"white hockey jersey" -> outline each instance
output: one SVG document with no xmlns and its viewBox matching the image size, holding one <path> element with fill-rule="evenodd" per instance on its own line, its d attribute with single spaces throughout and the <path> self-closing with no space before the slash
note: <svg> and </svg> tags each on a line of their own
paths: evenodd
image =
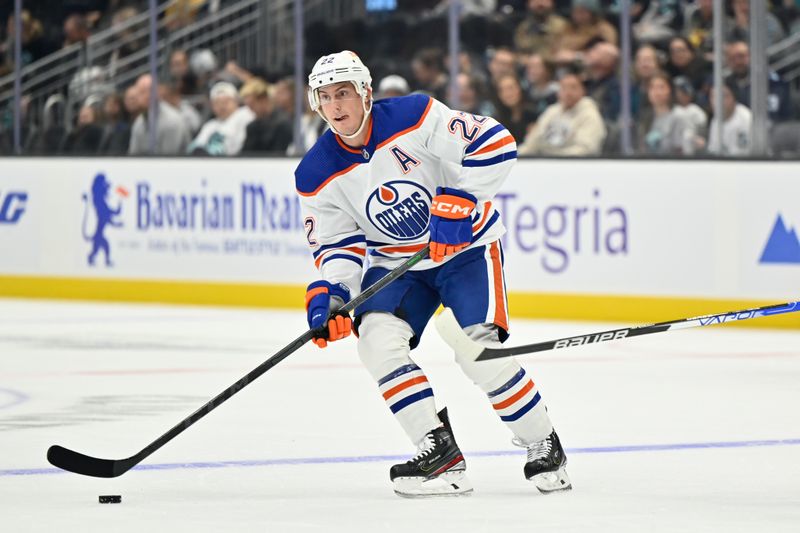
<svg viewBox="0 0 800 533">
<path fill-rule="evenodd" d="M 439 101 L 424 95 L 412 95 L 374 102 L 366 143 L 360 150 L 352 149 L 330 130 L 322 136 L 301 161 L 295 172 L 296 186 L 304 210 L 306 235 L 315 263 L 324 279 L 332 283 L 346 283 L 353 297 L 360 292 L 360 283 L 365 263 L 391 269 L 424 247 L 429 241 L 430 204 L 438 186 L 457 188 L 472 194 L 479 200 L 473 218 L 473 245 L 480 245 L 497 240 L 506 230 L 492 201 L 516 159 L 516 142 L 509 132 L 494 119 L 451 110 Z M 427 259 L 415 265 L 414 270 L 428 269 L 442 264 Z"/>
</svg>

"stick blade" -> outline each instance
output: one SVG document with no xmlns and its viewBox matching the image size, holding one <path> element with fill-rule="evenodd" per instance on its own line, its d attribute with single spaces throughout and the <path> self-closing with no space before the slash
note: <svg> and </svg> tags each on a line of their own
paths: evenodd
<svg viewBox="0 0 800 533">
<path fill-rule="evenodd" d="M 437 317 L 435 323 L 436 328 L 443 340 L 460 356 L 472 360 L 477 360 L 484 350 L 486 348 L 469 338 L 459 324 L 450 308 L 446 308 Z"/>
<path fill-rule="evenodd" d="M 88 456 L 57 445 L 49 447 L 47 454 L 47 459 L 52 465 L 67 471 L 91 477 L 108 478 L 118 477 L 129 469 L 124 461 L 102 459 Z"/>
</svg>

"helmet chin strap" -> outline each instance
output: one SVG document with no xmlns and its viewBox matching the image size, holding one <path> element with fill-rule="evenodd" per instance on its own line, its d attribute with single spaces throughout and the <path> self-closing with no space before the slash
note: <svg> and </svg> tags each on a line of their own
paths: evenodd
<svg viewBox="0 0 800 533">
<path fill-rule="evenodd" d="M 348 139 L 352 139 L 358 136 L 362 131 L 366 124 L 370 114 L 372 106 L 372 101 L 370 101 L 369 108 L 367 108 L 367 102 L 366 104 L 367 97 L 363 95 L 362 100 L 362 107 L 364 111 L 364 115 L 360 125 L 356 132 L 350 135 L 347 135 L 341 132 L 321 113 L 321 109 L 319 110 L 320 114 L 324 120 L 328 123 L 331 129 L 338 135 L 343 138 Z"/>
</svg>

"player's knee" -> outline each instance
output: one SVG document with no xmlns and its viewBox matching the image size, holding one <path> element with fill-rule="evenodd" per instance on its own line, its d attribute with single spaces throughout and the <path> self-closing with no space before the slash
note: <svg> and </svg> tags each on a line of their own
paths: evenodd
<svg viewBox="0 0 800 533">
<path fill-rule="evenodd" d="M 512 360 L 505 360 L 499 359 L 487 361 L 477 362 L 468 357 L 456 352 L 455 359 L 467 377 L 480 386 L 494 382 L 499 378 L 509 373 L 517 364 Z M 488 347 L 497 347 L 501 346 L 499 339 L 497 328 L 494 324 L 477 324 L 464 328 L 465 333 L 473 340 Z"/>
<path fill-rule="evenodd" d="M 364 315 L 359 327 L 358 354 L 363 364 L 377 381 L 399 367 L 410 363 L 409 353 L 410 349 L 409 342 L 414 333 L 410 326 L 404 321 L 389 313 L 381 312 L 371 312 Z"/>
</svg>

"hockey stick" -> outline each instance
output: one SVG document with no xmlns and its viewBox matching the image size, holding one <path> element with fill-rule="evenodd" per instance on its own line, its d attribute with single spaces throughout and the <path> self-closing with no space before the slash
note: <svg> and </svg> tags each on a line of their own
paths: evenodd
<svg viewBox="0 0 800 533">
<path fill-rule="evenodd" d="M 92 477 L 110 478 L 120 476 L 138 464 L 231 397 L 322 332 L 322 328 L 307 331 L 194 412 L 136 454 L 125 459 L 104 459 L 88 456 L 57 445 L 52 446 L 48 449 L 47 458 L 51 464 L 64 470 Z M 430 246 L 426 246 L 339 309 L 341 311 L 349 313 L 368 300 L 375 294 L 401 276 L 428 255 Z"/>
<path fill-rule="evenodd" d="M 683 329 L 725 323 L 800 311 L 800 302 L 791 302 L 782 304 L 725 313 L 706 315 L 698 317 L 681 319 L 636 327 L 624 328 L 513 347 L 493 348 L 486 347 L 470 339 L 458 323 L 451 309 L 447 308 L 436 318 L 436 327 L 443 339 L 458 353 L 473 360 L 480 361 L 526 354 L 627 338 L 668 331 L 674 329 Z"/>
</svg>

